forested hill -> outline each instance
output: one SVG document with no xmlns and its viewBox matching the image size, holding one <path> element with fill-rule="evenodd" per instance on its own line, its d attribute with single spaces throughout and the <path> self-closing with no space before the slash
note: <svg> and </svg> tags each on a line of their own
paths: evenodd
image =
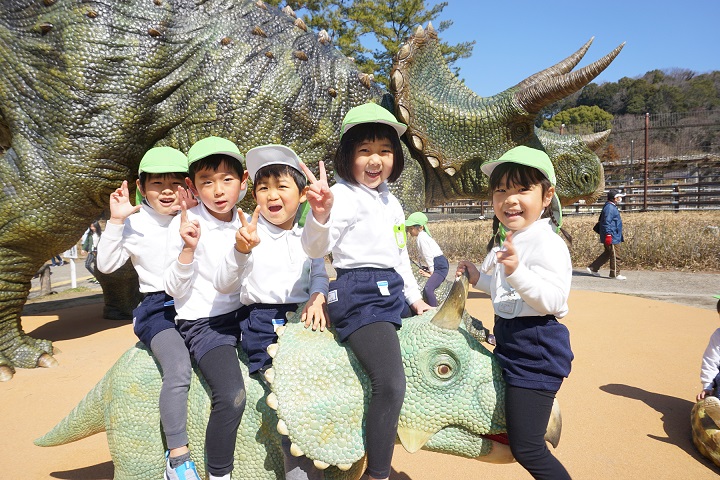
<svg viewBox="0 0 720 480">
<path fill-rule="evenodd" d="M 635 78 L 622 77 L 618 82 L 591 83 L 580 91 L 547 107 L 540 117 L 550 118 L 559 112 L 581 106 L 597 106 L 613 115 L 653 114 L 674 112 L 679 113 L 720 108 L 720 71 L 699 74 L 686 69 L 671 69 L 669 70 L 654 70 Z"/>
</svg>

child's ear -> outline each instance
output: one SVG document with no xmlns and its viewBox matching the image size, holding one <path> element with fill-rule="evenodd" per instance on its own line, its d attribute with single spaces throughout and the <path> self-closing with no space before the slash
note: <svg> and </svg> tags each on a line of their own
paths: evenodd
<svg viewBox="0 0 720 480">
<path fill-rule="evenodd" d="M 193 183 L 189 176 L 184 178 L 187 187 L 195 197 L 199 197 L 199 194 Z"/>
<path fill-rule="evenodd" d="M 299 201 L 300 203 L 304 203 L 307 199 L 307 191 L 309 190 L 309 186 L 305 186 L 300 192 L 300 196 Z"/>
<path fill-rule="evenodd" d="M 247 183 L 249 175 L 249 173 L 246 169 L 243 174 L 242 176 L 241 183 L 241 188 L 242 190 L 246 190 L 247 188 Z M 254 192 L 253 190 L 253 194 L 254 196 Z"/>
<path fill-rule="evenodd" d="M 141 179 L 137 179 L 136 182 L 136 187 L 137 189 L 143 197 L 145 196 L 144 193 L 140 180 Z"/>
<path fill-rule="evenodd" d="M 551 186 L 550 186 L 545 193 L 543 200 L 543 207 L 548 207 L 550 204 L 554 196 L 555 192 L 555 187 Z"/>
</svg>

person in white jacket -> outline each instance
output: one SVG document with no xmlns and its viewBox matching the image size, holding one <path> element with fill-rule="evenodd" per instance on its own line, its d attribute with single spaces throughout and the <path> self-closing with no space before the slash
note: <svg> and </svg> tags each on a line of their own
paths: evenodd
<svg viewBox="0 0 720 480">
<path fill-rule="evenodd" d="M 307 195 L 312 211 L 308 215 L 302 237 L 303 248 L 310 257 L 319 257 L 332 252 L 337 279 L 330 283 L 328 298 L 328 313 L 341 342 L 347 342 L 371 380 L 372 394 L 366 416 L 366 449 L 368 462 L 367 473 L 370 480 L 389 478 L 400 410 L 403 402 L 406 384 L 397 330 L 402 324 L 403 311 L 412 309 L 417 315 L 431 308 L 423 299 L 412 272 L 406 246 L 405 215 L 399 202 L 389 190 L 387 183 L 397 180 L 405 164 L 399 137 L 405 132 L 406 126 L 380 105 L 369 103 L 350 109 L 343 120 L 340 144 L 335 156 L 334 163 L 337 184 L 329 188 L 323 161 L 319 163 L 319 179 L 303 164 L 303 170 L 311 182 Z"/>
<path fill-rule="evenodd" d="M 305 303 L 300 317 L 307 327 L 324 330 L 326 324 L 325 303 L 329 281 L 323 257 L 311 258 L 304 251 L 301 244 L 302 227 L 298 225 L 297 214 L 306 198 L 307 180 L 301 170 L 299 157 L 293 150 L 283 145 L 263 145 L 246 152 L 246 166 L 253 183 L 253 196 L 258 205 L 250 220 L 241 217 L 242 226 L 237 232 L 235 245 L 228 249 L 224 261 L 220 262 L 212 283 L 219 292 L 227 294 L 239 293 L 242 304 L 239 317 L 242 334 L 241 345 L 248 356 L 249 373 L 263 375 L 273 362 L 266 349 L 279 338 L 275 332 L 287 322 L 286 314 L 297 311 L 299 304 Z M 305 456 L 296 457 L 290 452 L 291 442 L 287 436 L 283 436 L 281 442 L 284 458 L 285 480 L 318 480 L 324 477 L 323 471 L 315 468 L 313 461 Z"/>
<path fill-rule="evenodd" d="M 133 330 L 142 343 L 151 350 L 161 367 L 163 373 L 159 404 L 161 424 L 167 443 L 165 479 L 174 480 L 199 479 L 188 445 L 187 422 L 187 407 L 191 373 L 191 365 L 189 353 L 182 337 L 175 327 L 175 310 L 173 300 L 164 290 L 163 277 L 165 266 L 165 241 L 169 224 L 177 212 L 181 201 L 192 202 L 183 187 L 188 171 L 188 159 L 182 152 L 170 147 L 155 147 L 147 151 L 139 165 L 135 207 L 130 202 L 127 180 L 110 195 L 110 218 L 97 247 L 96 268 L 103 273 L 112 273 L 121 267 L 130 259 L 138 275 L 140 290 L 144 295 L 143 301 L 133 312 Z"/>
<path fill-rule="evenodd" d="M 702 359 L 700 379 L 702 384 L 702 389 L 696 398 L 699 401 L 710 395 L 720 398 L 720 327 L 712 333 Z M 718 299 L 717 308 L 718 315 L 720 316 L 720 295 L 713 296 Z M 720 420 L 720 415 L 717 419 Z"/>
</svg>

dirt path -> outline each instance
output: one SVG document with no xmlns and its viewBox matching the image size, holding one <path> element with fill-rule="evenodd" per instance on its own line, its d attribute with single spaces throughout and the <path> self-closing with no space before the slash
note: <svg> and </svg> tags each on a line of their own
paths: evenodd
<svg viewBox="0 0 720 480">
<path fill-rule="evenodd" d="M 720 325 L 714 310 L 619 294 L 574 290 L 570 299 L 570 315 L 564 320 L 570 329 L 575 359 L 571 375 L 558 394 L 563 416 L 563 435 L 556 453 L 575 479 L 716 479 L 720 470 L 698 454 L 690 440 L 689 412 L 700 387 L 698 377 L 701 356 L 712 331 Z M 23 317 L 23 330 L 36 337 L 51 339 L 61 352 L 56 357 L 61 366 L 53 369 L 19 370 L 12 381 L 0 384 L 0 402 L 5 413 L 0 426 L 0 478 L 96 480 L 112 478 L 113 469 L 104 433 L 63 446 L 42 449 L 33 445 L 33 440 L 48 431 L 76 405 L 115 361 L 135 340 L 129 322 L 115 322 L 101 319 L 102 305 L 99 301 L 67 309 L 68 302 L 58 302 L 55 311 L 51 305 Z M 517 464 L 491 465 L 468 459 L 421 451 L 411 456 L 397 446 L 392 480 L 499 478 L 507 480 L 532 478 Z M 467 309 L 489 327 L 490 307 L 487 297 L 473 290 Z"/>
</svg>

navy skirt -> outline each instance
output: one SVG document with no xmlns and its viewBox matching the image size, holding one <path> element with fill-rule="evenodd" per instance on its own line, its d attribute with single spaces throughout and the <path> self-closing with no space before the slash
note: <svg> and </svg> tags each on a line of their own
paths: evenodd
<svg viewBox="0 0 720 480">
<path fill-rule="evenodd" d="M 328 297 L 328 310 L 329 316 L 341 342 L 362 326 L 381 321 L 392 323 L 399 329 L 402 324 L 401 315 L 406 305 L 403 292 L 404 282 L 401 276 L 393 269 L 358 268 L 356 269 L 336 269 L 338 278 L 330 283 Z"/>
</svg>

